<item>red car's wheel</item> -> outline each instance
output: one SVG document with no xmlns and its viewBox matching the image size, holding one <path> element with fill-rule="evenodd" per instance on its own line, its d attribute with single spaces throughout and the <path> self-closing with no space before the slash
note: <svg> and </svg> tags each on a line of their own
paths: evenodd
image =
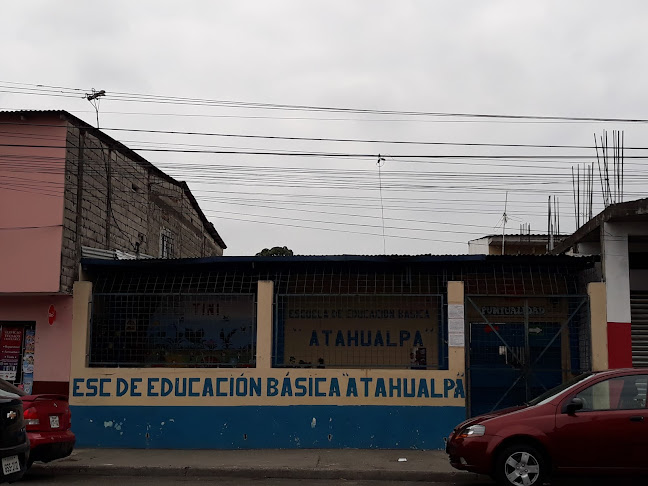
<svg viewBox="0 0 648 486">
<path fill-rule="evenodd" d="M 547 462 L 544 456 L 539 450 L 532 446 L 521 443 L 506 448 L 498 454 L 495 466 L 494 475 L 496 480 L 500 485 L 507 486 L 542 486 L 548 475 L 548 467 Z"/>
</svg>

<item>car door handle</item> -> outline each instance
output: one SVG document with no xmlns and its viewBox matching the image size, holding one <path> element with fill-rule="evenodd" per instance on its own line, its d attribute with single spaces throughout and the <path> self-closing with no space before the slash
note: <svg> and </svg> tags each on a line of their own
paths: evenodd
<svg viewBox="0 0 648 486">
<path fill-rule="evenodd" d="M 631 418 L 630 416 L 630 421 L 635 422 L 642 422 L 644 421 L 644 417 L 642 416 L 632 416 Z"/>
</svg>

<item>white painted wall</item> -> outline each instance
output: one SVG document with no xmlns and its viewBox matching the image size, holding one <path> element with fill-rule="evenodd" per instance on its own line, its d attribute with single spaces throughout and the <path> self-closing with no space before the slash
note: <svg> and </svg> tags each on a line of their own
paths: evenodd
<svg viewBox="0 0 648 486">
<path fill-rule="evenodd" d="M 628 231 L 637 230 L 632 226 L 622 223 L 606 223 L 602 225 L 601 230 L 603 274 L 607 289 L 607 310 L 608 322 L 616 322 L 627 323 L 631 322 L 630 297 L 630 278 L 628 244 Z"/>
<path fill-rule="evenodd" d="M 477 240 L 469 241 L 468 243 L 469 249 L 468 254 L 480 254 L 489 255 L 489 244 L 491 240 L 488 236 L 487 238 L 482 238 Z"/>
</svg>

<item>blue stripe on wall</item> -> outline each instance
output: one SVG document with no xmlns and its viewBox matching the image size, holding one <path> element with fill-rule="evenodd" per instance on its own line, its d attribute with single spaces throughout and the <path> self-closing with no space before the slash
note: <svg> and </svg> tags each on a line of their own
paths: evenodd
<svg viewBox="0 0 648 486">
<path fill-rule="evenodd" d="M 443 449 L 443 437 L 448 435 L 454 426 L 465 419 L 465 407 L 327 406 L 204 407 L 154 406 L 72 406 L 73 430 L 77 437 L 77 447 L 162 448 L 185 449 L 342 448 Z"/>
</svg>

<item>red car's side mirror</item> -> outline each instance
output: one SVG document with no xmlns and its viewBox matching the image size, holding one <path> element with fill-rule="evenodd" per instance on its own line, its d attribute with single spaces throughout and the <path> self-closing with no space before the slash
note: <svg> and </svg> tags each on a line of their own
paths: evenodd
<svg viewBox="0 0 648 486">
<path fill-rule="evenodd" d="M 563 408 L 563 413 L 572 414 L 579 410 L 584 409 L 584 402 L 582 398 L 578 397 L 574 397 L 568 402 L 566 404 Z"/>
</svg>

